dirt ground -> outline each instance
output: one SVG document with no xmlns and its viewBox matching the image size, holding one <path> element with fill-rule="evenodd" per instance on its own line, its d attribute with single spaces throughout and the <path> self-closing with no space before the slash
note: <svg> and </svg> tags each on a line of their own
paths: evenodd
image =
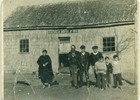
<svg viewBox="0 0 140 100">
<path fill-rule="evenodd" d="M 60 74 L 56 75 L 55 80 L 59 81 L 59 85 L 55 85 L 51 86 L 51 88 L 46 87 L 44 90 L 42 87 L 42 83 L 41 85 L 40 79 L 38 79 L 36 75 L 28 74 L 23 74 L 23 76 L 19 74 L 20 75 L 16 75 L 16 81 L 26 81 L 30 83 L 31 85 L 32 86 L 28 86 L 23 84 L 16 84 L 15 87 L 15 96 L 14 96 L 14 82 L 15 76 L 12 74 L 5 74 L 4 95 L 5 99 L 3 100 L 15 100 L 14 98 L 14 97 L 16 98 L 16 100 L 137 100 L 137 86 L 135 85 L 133 85 L 126 81 L 123 81 L 123 91 L 119 89 L 109 88 L 105 89 L 107 90 L 102 91 L 98 89 L 92 85 L 88 88 L 85 86 L 82 87 L 78 89 L 73 88 L 70 83 L 71 79 L 71 78 L 69 75 L 65 74 Z M 93 81 L 94 81 L 94 77 L 93 79 L 91 75 L 90 80 Z M 33 89 L 30 88 L 32 87 Z"/>
</svg>

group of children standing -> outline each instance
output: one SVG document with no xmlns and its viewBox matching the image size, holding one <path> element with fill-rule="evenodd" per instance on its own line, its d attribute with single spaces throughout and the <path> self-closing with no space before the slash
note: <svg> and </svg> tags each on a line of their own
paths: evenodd
<svg viewBox="0 0 140 100">
<path fill-rule="evenodd" d="M 96 82 L 96 84 L 99 89 L 105 90 L 106 88 L 106 86 L 111 87 L 111 81 L 114 81 L 114 86 L 112 87 L 117 88 L 118 88 L 122 90 L 122 86 L 121 88 L 122 84 L 121 69 L 121 62 L 119 61 L 119 57 L 116 55 L 113 56 L 113 61 L 111 62 L 109 57 L 105 57 L 105 62 L 103 56 L 99 57 L 99 59 L 95 64 L 95 72 L 97 76 L 96 79 L 97 77 Z M 111 75 L 113 75 L 113 80 L 111 80 Z"/>
</svg>

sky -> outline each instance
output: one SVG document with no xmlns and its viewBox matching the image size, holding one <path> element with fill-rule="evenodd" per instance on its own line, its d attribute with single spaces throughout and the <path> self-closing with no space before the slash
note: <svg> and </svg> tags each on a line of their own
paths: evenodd
<svg viewBox="0 0 140 100">
<path fill-rule="evenodd" d="M 46 4 L 53 3 L 68 2 L 83 1 L 89 1 L 87 0 L 3 0 L 3 9 L 4 21 L 15 9 L 16 8 L 19 6 L 26 6 L 37 5 Z"/>
</svg>

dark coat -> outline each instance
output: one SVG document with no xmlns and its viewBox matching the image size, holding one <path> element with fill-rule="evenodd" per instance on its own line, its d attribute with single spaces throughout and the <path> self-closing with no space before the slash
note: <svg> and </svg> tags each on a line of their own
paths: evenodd
<svg viewBox="0 0 140 100">
<path fill-rule="evenodd" d="M 95 66 L 95 63 L 100 59 L 98 58 L 103 57 L 102 53 L 100 52 L 98 52 L 95 56 L 92 52 L 90 55 L 90 64 L 93 66 Z"/>
<path fill-rule="evenodd" d="M 82 65 L 83 67 L 83 65 L 89 69 L 90 63 L 90 59 L 89 58 L 90 56 L 88 52 L 84 52 L 86 53 L 83 55 L 82 54 L 80 51 L 80 62 Z"/>
<path fill-rule="evenodd" d="M 80 52 L 76 51 L 75 52 L 69 52 L 68 57 L 69 65 L 75 65 L 79 66 L 80 64 Z M 74 53 L 75 55 L 72 54 Z"/>
<path fill-rule="evenodd" d="M 52 62 L 50 56 L 47 55 L 45 56 L 42 55 L 42 57 L 41 55 L 37 61 L 38 64 L 41 69 L 41 74 L 40 72 L 41 77 L 40 75 L 42 83 L 50 83 L 52 80 L 54 76 L 53 73 L 52 66 Z M 43 66 L 43 64 L 47 63 L 45 62 L 49 63 L 45 66 Z"/>
<path fill-rule="evenodd" d="M 107 69 L 106 73 L 109 74 L 113 72 L 113 67 L 111 63 L 107 64 L 106 65 Z"/>
</svg>

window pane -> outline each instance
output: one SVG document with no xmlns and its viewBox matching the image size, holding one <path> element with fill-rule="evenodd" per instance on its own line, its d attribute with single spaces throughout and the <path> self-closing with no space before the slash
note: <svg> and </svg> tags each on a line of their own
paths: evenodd
<svg viewBox="0 0 140 100">
<path fill-rule="evenodd" d="M 105 43 L 103 43 L 103 46 L 107 46 L 107 44 Z"/>
<path fill-rule="evenodd" d="M 113 37 L 109 39 L 111 39 L 111 41 L 115 41 L 115 38 Z"/>
<path fill-rule="evenodd" d="M 115 51 L 115 47 L 112 47 L 112 51 Z"/>
<path fill-rule="evenodd" d="M 110 46 L 115 46 L 115 43 L 110 43 Z"/>
<path fill-rule="evenodd" d="M 27 39 L 23 40 L 20 40 L 20 52 L 29 52 L 29 40 Z"/>
<path fill-rule="evenodd" d="M 22 44 L 20 44 L 20 48 L 22 48 Z"/>
<path fill-rule="evenodd" d="M 25 44 L 25 40 L 23 40 L 23 44 Z"/>
<path fill-rule="evenodd" d="M 107 42 L 110 42 L 110 38 L 107 38 Z"/>
<path fill-rule="evenodd" d="M 107 46 L 110 46 L 110 42 L 109 43 L 108 41 Z"/>
<path fill-rule="evenodd" d="M 106 38 L 103 38 L 103 43 L 107 42 L 106 41 Z"/>
<path fill-rule="evenodd" d="M 26 48 L 26 46 L 27 45 L 23 44 L 23 48 Z"/>
<path fill-rule="evenodd" d="M 22 40 L 20 40 L 20 44 L 22 45 Z"/>
<path fill-rule="evenodd" d="M 115 37 L 104 37 L 103 40 L 103 51 L 115 51 Z"/>
</svg>

